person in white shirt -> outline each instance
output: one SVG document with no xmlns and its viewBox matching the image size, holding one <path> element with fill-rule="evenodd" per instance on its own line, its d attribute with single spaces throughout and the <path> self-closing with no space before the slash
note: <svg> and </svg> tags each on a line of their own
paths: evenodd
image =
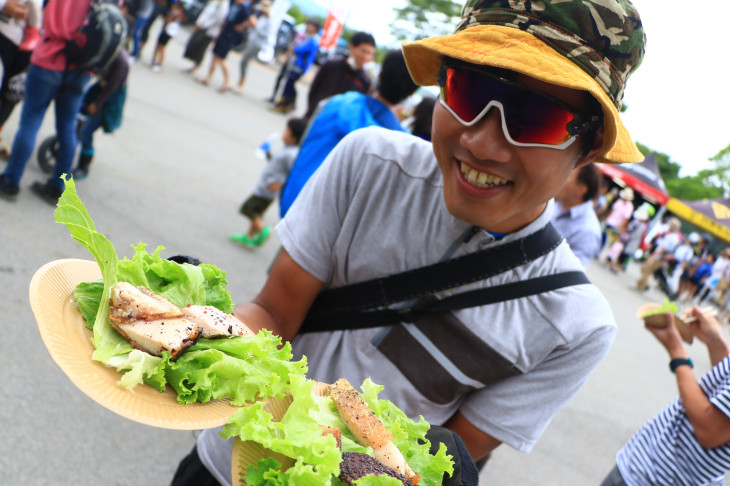
<svg viewBox="0 0 730 486">
<path fill-rule="evenodd" d="M 666 265 L 668 255 L 670 258 L 681 241 L 681 232 L 680 234 L 681 222 L 675 217 L 668 219 L 669 231 L 656 242 L 656 247 L 641 267 L 641 274 L 639 279 L 636 283 L 636 289 L 640 291 L 648 290 L 649 286 L 649 278 Z M 660 276 L 660 285 L 662 284 Z"/>
</svg>

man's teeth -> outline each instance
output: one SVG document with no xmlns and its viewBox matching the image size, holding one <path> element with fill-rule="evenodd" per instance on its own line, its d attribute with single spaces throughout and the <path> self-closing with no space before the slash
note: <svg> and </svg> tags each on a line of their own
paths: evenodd
<svg viewBox="0 0 730 486">
<path fill-rule="evenodd" d="M 463 175 L 470 183 L 478 187 L 489 187 L 507 184 L 509 181 L 505 179 L 486 173 L 478 171 L 463 163 L 460 166 Z"/>
</svg>

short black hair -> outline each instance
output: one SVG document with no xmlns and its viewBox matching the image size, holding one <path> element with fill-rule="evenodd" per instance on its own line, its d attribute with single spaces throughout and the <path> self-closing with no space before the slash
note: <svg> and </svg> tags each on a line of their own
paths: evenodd
<svg viewBox="0 0 730 486">
<path fill-rule="evenodd" d="M 584 202 L 594 199 L 598 194 L 599 189 L 601 182 L 601 175 L 599 171 L 593 163 L 589 163 L 584 165 L 578 169 L 577 177 L 577 181 L 585 186 L 587 190 L 583 197 Z"/>
<path fill-rule="evenodd" d="M 307 19 L 304 24 L 308 24 L 314 26 L 319 31 L 321 28 L 321 23 L 315 19 Z"/>
<path fill-rule="evenodd" d="M 414 93 L 418 87 L 412 79 L 408 70 L 402 51 L 399 49 L 394 49 L 386 53 L 383 60 L 376 90 L 387 102 L 396 105 L 404 100 Z"/>
<path fill-rule="evenodd" d="M 307 120 L 303 118 L 291 118 L 287 121 L 287 125 L 292 135 L 296 139 L 297 143 L 299 143 L 307 125 Z"/>
<path fill-rule="evenodd" d="M 373 45 L 371 46 L 376 47 L 376 43 L 374 38 L 371 34 L 366 32 L 360 31 L 352 35 L 349 40 L 349 44 L 354 47 L 358 46 L 362 44 Z"/>
<path fill-rule="evenodd" d="M 431 132 L 434 107 L 436 102 L 436 97 L 426 96 L 415 108 L 413 114 L 414 120 L 411 131 L 412 134 L 427 140 L 431 140 Z"/>
</svg>

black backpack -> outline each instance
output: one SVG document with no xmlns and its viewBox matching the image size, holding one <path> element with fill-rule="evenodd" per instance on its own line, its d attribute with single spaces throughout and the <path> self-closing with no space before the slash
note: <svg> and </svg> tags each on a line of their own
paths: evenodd
<svg viewBox="0 0 730 486">
<path fill-rule="evenodd" d="M 126 39 L 128 30 L 127 21 L 117 2 L 109 0 L 92 0 L 89 10 L 73 40 L 67 42 L 65 51 L 67 62 L 67 66 L 74 65 L 81 69 L 102 72 L 116 56 Z"/>
</svg>

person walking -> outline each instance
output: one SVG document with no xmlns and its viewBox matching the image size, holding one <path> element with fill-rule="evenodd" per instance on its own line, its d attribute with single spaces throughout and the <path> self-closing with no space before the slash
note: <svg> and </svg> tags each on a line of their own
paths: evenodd
<svg viewBox="0 0 730 486">
<path fill-rule="evenodd" d="M 59 143 L 54 172 L 45 183 L 37 181 L 31 185 L 32 192 L 54 206 L 65 188 L 61 175 L 70 173 L 77 144 L 76 127 L 76 117 L 80 109 L 85 89 L 91 77 L 89 73 L 73 65 L 68 65 L 64 50 L 67 42 L 73 40 L 91 5 L 91 0 L 76 0 L 70 3 L 63 0 L 49 0 L 44 10 L 41 40 L 33 52 L 27 74 L 25 100 L 23 104 L 19 124 L 5 171 L 0 176 L 0 197 L 7 200 L 15 200 L 20 191 L 19 183 L 34 148 L 37 134 L 46 111 L 52 101 L 55 105 L 56 129 Z"/>
<path fill-rule="evenodd" d="M 217 38 L 221 30 L 227 16 L 229 9 L 229 4 L 228 0 L 210 0 L 205 6 L 195 21 L 195 29 L 188 41 L 184 53 L 184 58 L 191 60 L 193 64 L 186 72 L 192 75 L 198 69 L 212 40 Z"/>
<path fill-rule="evenodd" d="M 320 28 L 319 22 L 313 19 L 308 19 L 305 24 L 305 34 L 302 40 L 292 45 L 287 52 L 285 59 L 286 69 L 284 77 L 284 87 L 280 98 L 272 110 L 279 113 L 289 113 L 294 109 L 297 94 L 295 84 L 303 74 L 304 75 L 314 62 L 319 48 L 319 43 L 317 34 Z"/>
<path fill-rule="evenodd" d="M 223 83 L 217 91 L 224 93 L 230 89 L 229 74 L 229 69 L 226 58 L 230 50 L 244 42 L 246 37 L 246 29 L 256 25 L 256 18 L 247 7 L 243 0 L 234 0 L 231 6 L 227 17 L 223 27 L 213 47 L 213 57 L 207 77 L 198 80 L 206 86 L 210 85 L 216 68 L 220 66 L 223 76 Z"/>
<path fill-rule="evenodd" d="M 263 0 L 256 5 L 255 9 L 259 14 L 257 18 L 255 27 L 249 29 L 248 39 L 240 62 L 240 73 L 238 82 L 235 88 L 231 89 L 235 93 L 241 93 L 244 85 L 247 73 L 248 65 L 259 53 L 268 39 L 271 26 L 271 22 L 269 17 L 270 13 L 271 3 L 267 0 Z"/>
<path fill-rule="evenodd" d="M 274 154 L 261 174 L 252 194 L 245 200 L 240 209 L 240 213 L 250 220 L 250 224 L 247 233 L 234 233 L 230 236 L 232 240 L 250 248 L 259 247 L 265 242 L 271 231 L 270 227 L 264 226 L 262 216 L 274 200 L 284 184 L 287 178 L 299 150 L 299 143 L 306 127 L 306 120 L 299 118 L 290 118 L 281 136 L 284 147 Z"/>
</svg>

